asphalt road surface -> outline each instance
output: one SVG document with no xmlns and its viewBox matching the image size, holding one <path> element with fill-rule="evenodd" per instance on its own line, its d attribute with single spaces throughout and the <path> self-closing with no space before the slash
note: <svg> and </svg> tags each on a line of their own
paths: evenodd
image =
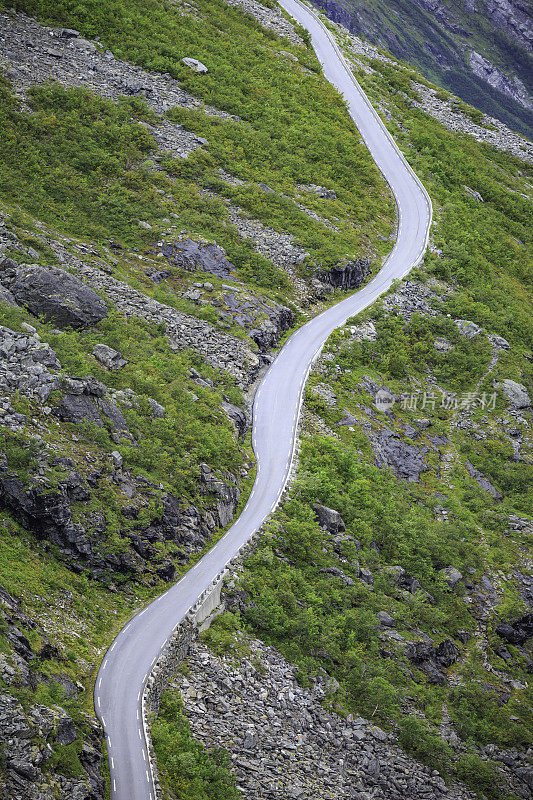
<svg viewBox="0 0 533 800">
<path fill-rule="evenodd" d="M 177 583 L 133 618 L 121 631 L 105 655 L 96 680 L 94 696 L 96 711 L 105 732 L 108 749 L 113 800 L 156 800 L 142 717 L 142 693 L 152 667 L 173 631 L 211 582 L 237 554 L 278 503 L 289 474 L 296 444 L 296 434 L 304 384 L 312 364 L 331 332 L 351 317 L 364 309 L 421 260 L 427 244 L 432 211 L 430 201 L 423 187 L 409 167 L 351 73 L 329 32 L 315 14 L 297 0 L 280 0 L 280 4 L 311 33 L 313 46 L 323 66 L 326 77 L 344 96 L 351 114 L 375 161 L 390 185 L 397 201 L 399 218 L 397 241 L 380 272 L 362 289 L 310 321 L 290 337 L 265 375 L 256 393 L 253 414 L 253 444 L 258 466 L 254 486 L 244 510 L 222 539 Z"/>
</svg>

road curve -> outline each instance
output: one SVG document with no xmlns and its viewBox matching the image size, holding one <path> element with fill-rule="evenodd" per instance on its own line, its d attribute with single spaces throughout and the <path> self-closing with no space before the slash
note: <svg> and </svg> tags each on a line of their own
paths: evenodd
<svg viewBox="0 0 533 800">
<path fill-rule="evenodd" d="M 295 450 L 297 425 L 305 382 L 312 364 L 331 332 L 345 323 L 347 318 L 362 311 L 421 260 L 427 245 L 432 214 L 431 202 L 424 188 L 407 163 L 354 78 L 332 36 L 316 14 L 298 0 L 279 0 L 282 7 L 311 33 L 312 43 L 328 80 L 343 94 L 352 117 L 378 166 L 390 185 L 397 202 L 399 219 L 397 241 L 380 272 L 362 289 L 310 321 L 290 337 L 261 381 L 254 400 L 252 440 L 258 466 L 256 480 L 245 508 L 223 538 L 178 582 L 133 618 L 121 631 L 105 655 L 96 680 L 94 695 L 95 709 L 104 729 L 108 751 L 113 800 L 155 800 L 154 784 L 149 762 L 146 735 L 142 721 L 142 693 L 153 666 L 174 629 L 212 581 L 236 555 L 277 505 L 287 481 Z"/>
</svg>

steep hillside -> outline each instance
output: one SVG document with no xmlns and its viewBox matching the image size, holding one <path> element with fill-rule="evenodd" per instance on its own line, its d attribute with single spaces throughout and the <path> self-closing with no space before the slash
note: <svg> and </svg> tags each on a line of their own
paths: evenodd
<svg viewBox="0 0 533 800">
<path fill-rule="evenodd" d="M 395 204 L 336 93 L 325 80 L 305 34 L 269 0 L 111 1 L 0 0 L 0 799 L 101 800 L 111 792 L 104 739 L 93 709 L 93 684 L 103 653 L 127 619 L 193 565 L 230 524 L 250 491 L 255 470 L 248 426 L 253 389 L 287 332 L 368 279 L 392 247 Z M 432 194 L 438 223 L 424 266 L 376 307 L 332 337 L 308 384 L 298 480 L 257 547 L 226 588 L 226 608 L 182 665 L 162 703 L 152 731 L 165 800 L 353 798 L 527 798 L 533 781 L 527 755 L 532 587 L 528 550 L 531 534 L 531 326 L 530 322 L 532 145 L 370 46 L 336 29 L 359 78 Z"/>
<path fill-rule="evenodd" d="M 533 138 L 531 116 L 533 109 L 532 58 L 533 28 L 531 3 L 511 0 L 442 0 L 312 0 L 332 20 L 342 23 L 352 32 L 389 51 L 395 56 L 412 64 L 428 79 L 486 113 L 499 119 L 512 129 Z"/>
<path fill-rule="evenodd" d="M 419 75 L 344 33 L 335 28 L 362 81 L 433 198 L 436 220 L 430 251 L 422 266 L 375 307 L 334 334 L 311 375 L 307 392 L 299 471 L 290 496 L 225 592 L 226 613 L 217 619 L 192 654 L 191 668 L 174 683 L 193 733 L 212 746 L 227 748 L 245 797 L 253 797 L 259 786 L 265 795 L 306 797 L 436 797 L 529 798 L 533 779 L 530 757 L 533 581 L 531 558 L 533 461 L 532 440 L 531 216 L 532 212 L 531 152 L 523 150 L 521 160 L 451 128 L 455 114 L 448 108 L 445 125 L 420 109 L 419 91 L 436 92 Z M 264 715 L 285 734 L 281 756 L 269 743 Z M 427 773 L 400 758 L 396 746 L 426 766 Z M 237 687 L 238 701 L 224 687 Z M 333 714 L 319 712 L 317 700 Z M 501 135 L 500 148 L 510 143 Z"/>
<path fill-rule="evenodd" d="M 0 797 L 103 798 L 107 771 L 102 735 L 92 708 L 93 681 L 103 652 L 130 614 L 176 579 L 232 520 L 253 479 L 253 458 L 248 435 L 250 401 L 254 385 L 286 331 L 367 278 L 390 248 L 395 216 L 388 189 L 361 143 L 339 97 L 324 80 L 313 53 L 290 23 L 284 20 L 278 32 L 264 29 L 237 7 L 201 0 L 193 6 L 138 0 L 122 4 L 4 3 L 0 19 L 0 442 L 0 584 L 1 588 L 0 677 Z"/>
</svg>

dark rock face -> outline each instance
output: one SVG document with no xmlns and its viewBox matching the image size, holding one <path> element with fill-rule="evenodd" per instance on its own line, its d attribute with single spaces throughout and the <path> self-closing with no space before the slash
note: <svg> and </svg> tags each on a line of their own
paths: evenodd
<svg viewBox="0 0 533 800">
<path fill-rule="evenodd" d="M 76 278 L 63 270 L 53 267 L 42 267 L 35 265 L 22 265 L 18 270 L 15 278 L 8 288 L 18 304 L 22 305 L 35 315 L 41 315 L 61 328 L 68 327 L 83 328 L 95 325 L 107 315 L 107 307 L 99 295 Z"/>
<path fill-rule="evenodd" d="M 259 310 L 267 315 L 267 320 L 258 326 L 254 325 L 248 330 L 248 334 L 256 343 L 262 352 L 267 351 L 277 343 L 280 338 L 293 324 L 295 320 L 295 315 L 288 307 L 271 300 L 267 303 L 262 303 L 258 297 Z"/>
<path fill-rule="evenodd" d="M 89 528 L 73 522 L 70 502 L 86 502 L 92 498 L 90 486 L 97 485 L 98 476 L 88 484 L 81 477 L 69 459 L 56 459 L 51 465 L 60 467 L 66 472 L 58 486 L 51 487 L 37 477 L 29 485 L 25 485 L 16 474 L 9 471 L 5 457 L 0 462 L 0 505 L 9 508 L 21 523 L 38 537 L 58 547 L 62 558 L 76 571 L 87 570 L 97 578 L 114 571 L 135 577 L 142 572 L 148 572 L 168 581 L 173 580 L 177 569 L 168 558 L 162 560 L 153 546 L 155 542 L 170 542 L 169 554 L 181 562 L 205 545 L 215 528 L 228 525 L 233 520 L 239 496 L 236 479 L 228 475 L 225 481 L 217 476 L 208 465 L 203 464 L 200 479 L 200 491 L 208 497 L 208 508 L 201 510 L 169 494 L 162 496 L 160 514 L 146 527 L 125 531 L 125 550 L 115 551 L 102 550 L 101 544 L 106 540 L 107 524 L 105 516 L 95 512 L 89 519 Z M 134 479 L 117 466 L 111 480 L 121 485 L 124 480 L 134 493 L 152 496 L 157 487 L 142 479 Z M 123 508 L 123 516 L 133 520 L 137 519 L 141 506 L 132 505 Z M 12 642 L 21 653 L 28 651 L 29 645 L 22 635 Z"/>
<path fill-rule="evenodd" d="M 237 288 L 233 291 L 228 291 L 221 300 L 215 301 L 213 304 L 223 319 L 238 325 L 244 329 L 249 337 L 255 341 L 261 351 L 266 351 L 276 344 L 282 334 L 286 332 L 294 322 L 295 316 L 291 309 L 269 298 L 240 293 Z"/>
<path fill-rule="evenodd" d="M 233 404 L 226 401 L 223 401 L 221 405 L 224 412 L 233 424 L 237 434 L 240 438 L 245 435 L 248 425 L 248 420 L 245 411 Z"/>
<path fill-rule="evenodd" d="M 207 464 L 200 464 L 200 473 L 201 491 L 206 494 L 214 496 L 216 500 L 216 509 L 220 526 L 224 527 L 232 521 L 237 505 L 240 493 L 238 488 L 225 482 L 215 474 Z"/>
<path fill-rule="evenodd" d="M 52 492 L 48 491 L 46 486 L 33 485 L 27 488 L 19 478 L 0 465 L 0 502 L 12 510 L 21 521 L 41 539 L 46 539 L 56 546 L 66 548 L 79 557 L 85 557 L 92 551 L 82 526 L 72 521 L 68 495 L 66 487 L 62 486 Z"/>
<path fill-rule="evenodd" d="M 528 614 L 511 623 L 499 625 L 496 629 L 496 633 L 502 638 L 514 645 L 522 645 L 529 639 L 533 637 L 533 614 Z"/>
<path fill-rule="evenodd" d="M 220 247 L 211 243 L 202 244 L 191 239 L 187 239 L 162 246 L 162 251 L 169 263 L 179 267 L 191 270 L 208 272 L 220 278 L 227 278 L 236 271 L 234 266 L 226 257 L 225 251 Z"/>
<path fill-rule="evenodd" d="M 419 669 L 425 673 L 431 683 L 443 685 L 447 681 L 445 673 L 442 670 L 450 666 L 458 660 L 460 656 L 460 652 L 456 645 L 449 639 L 446 639 L 435 648 L 432 643 L 424 642 L 416 642 L 412 643 L 407 647 L 406 654 L 410 661 Z"/>
<path fill-rule="evenodd" d="M 396 476 L 415 483 L 420 479 L 420 475 L 428 468 L 424 458 L 430 450 L 425 446 L 418 448 L 402 440 L 388 427 L 384 427 L 374 441 L 376 462 L 379 467 L 390 467 Z"/>
<path fill-rule="evenodd" d="M 204 494 L 210 496 L 211 504 L 209 509 L 202 511 L 190 503 L 184 503 L 170 493 L 162 497 L 160 515 L 132 541 L 136 551 L 145 559 L 152 558 L 150 544 L 159 541 L 172 542 L 176 544 L 178 558 L 183 561 L 191 554 L 204 546 L 215 528 L 229 524 L 233 518 L 237 505 L 239 494 L 235 479 L 228 475 L 227 482 L 216 476 L 208 465 L 201 464 L 200 491 Z M 159 576 L 170 581 L 174 576 L 168 562 L 163 562 L 156 570 Z M 135 517 L 135 506 L 123 511 L 126 516 Z"/>
<path fill-rule="evenodd" d="M 112 432 L 115 439 L 123 435 L 129 439 L 133 438 L 128 429 L 126 421 L 119 407 L 104 397 L 107 387 L 94 378 L 89 377 L 81 380 L 67 379 L 65 386 L 67 392 L 53 410 L 54 415 L 63 421 L 77 423 L 83 420 L 94 424 L 99 427 L 103 427 L 105 423 Z"/>
<path fill-rule="evenodd" d="M 348 261 L 347 263 L 334 266 L 331 270 L 318 273 L 319 279 L 328 283 L 335 288 L 340 288 L 347 290 L 359 288 L 370 273 L 370 261 L 366 258 Z"/>
<path fill-rule="evenodd" d="M 330 532 L 335 534 L 345 530 L 345 524 L 339 512 L 326 506 L 317 504 L 313 507 L 317 521 L 318 521 L 320 526 Z"/>
</svg>

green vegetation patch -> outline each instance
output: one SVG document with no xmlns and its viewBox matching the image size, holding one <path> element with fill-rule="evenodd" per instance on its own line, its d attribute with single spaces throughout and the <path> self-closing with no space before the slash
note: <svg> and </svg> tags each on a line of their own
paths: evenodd
<svg viewBox="0 0 533 800">
<path fill-rule="evenodd" d="M 193 738 L 188 722 L 183 712 L 183 706 L 179 693 L 169 690 L 162 694 L 158 716 L 152 727 L 152 740 L 157 757 L 159 775 L 162 780 L 166 797 L 180 798 L 182 800 L 237 800 L 240 796 L 234 777 L 230 770 L 230 762 L 226 752 L 218 748 L 208 749 Z"/>
</svg>

